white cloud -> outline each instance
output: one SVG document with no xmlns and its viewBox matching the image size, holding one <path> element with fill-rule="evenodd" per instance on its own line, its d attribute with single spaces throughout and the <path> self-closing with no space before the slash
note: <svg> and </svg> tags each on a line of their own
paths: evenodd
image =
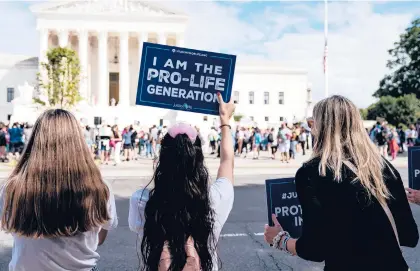
<svg viewBox="0 0 420 271">
<path fill-rule="evenodd" d="M 314 98 L 321 98 L 323 94 L 323 55 L 324 35 L 322 27 L 324 12 L 323 4 L 299 2 L 288 4 L 277 2 L 269 8 L 261 8 L 265 3 L 255 10 L 246 9 L 247 3 L 230 4 L 214 2 L 181 1 L 175 0 L 161 3 L 163 5 L 184 11 L 190 16 L 186 37 L 187 47 L 228 52 L 238 54 L 238 59 L 259 59 L 263 58 L 275 61 L 286 67 L 307 69 L 310 80 L 313 84 Z M 329 45 L 330 93 L 343 94 L 355 101 L 358 106 L 366 106 L 373 101 L 372 94 L 378 86 L 379 81 L 388 71 L 385 65 L 388 58 L 387 50 L 392 48 L 399 35 L 409 24 L 418 10 L 405 10 L 401 8 L 396 11 L 388 11 L 384 14 L 375 13 L 370 2 L 334 2 L 329 4 L 329 18 L 330 24 Z M 0 2 L 0 25 L 11 25 L 0 29 L 0 52 L 37 55 L 38 47 L 34 16 L 27 10 L 17 7 L 10 2 Z"/>
<path fill-rule="evenodd" d="M 304 3 L 298 3 L 291 5 L 278 4 L 279 9 L 266 8 L 261 11 L 253 13 L 248 23 L 240 19 L 241 5 L 228 6 L 213 2 L 183 3 L 183 7 L 191 18 L 187 36 L 187 46 L 212 50 L 227 50 L 232 53 L 239 53 L 238 58 L 259 59 L 264 56 L 268 59 L 273 60 L 286 67 L 306 69 L 313 86 L 314 98 L 319 99 L 323 97 L 324 82 L 323 67 L 323 57 L 324 33 L 321 26 L 324 19 L 324 7 L 322 3 L 310 6 Z M 374 101 L 372 95 L 378 86 L 380 80 L 388 71 L 385 65 L 388 58 L 387 50 L 392 48 L 399 35 L 409 24 L 414 14 L 410 11 L 397 14 L 380 14 L 373 11 L 373 4 L 366 2 L 334 2 L 329 5 L 329 21 L 330 25 L 329 42 L 329 84 L 330 94 L 340 94 L 345 95 L 354 101 L 358 106 L 365 107 Z M 293 32 L 287 33 L 289 27 L 293 27 Z M 314 23 L 318 23 L 318 28 L 313 28 Z"/>
<path fill-rule="evenodd" d="M 186 34 L 186 44 L 191 47 L 207 50 L 218 50 L 222 49 L 227 50 L 232 49 L 240 45 L 247 45 L 252 42 L 259 41 L 264 37 L 263 33 L 258 29 L 252 25 L 239 19 L 240 6 L 227 6 L 214 2 L 185 2 L 171 1 L 164 4 L 168 6 L 174 6 L 189 15 L 189 22 Z"/>
<path fill-rule="evenodd" d="M 334 10 L 334 14 L 340 14 L 331 20 L 334 31 L 329 32 L 329 86 L 330 94 L 342 94 L 353 100 L 358 106 L 365 107 L 374 101 L 372 94 L 378 86 L 379 81 L 388 71 L 385 65 L 388 58 L 387 50 L 391 48 L 399 35 L 412 20 L 412 14 L 388 15 L 374 14 L 370 5 L 365 3 L 334 3 L 330 10 Z M 313 86 L 316 98 L 322 98 L 324 85 L 323 68 L 322 64 L 323 54 L 323 30 L 313 33 L 308 33 L 285 35 L 280 39 L 265 44 L 270 56 L 280 60 L 281 62 L 305 68 L 309 71 L 309 80 L 313 82 Z"/>
</svg>

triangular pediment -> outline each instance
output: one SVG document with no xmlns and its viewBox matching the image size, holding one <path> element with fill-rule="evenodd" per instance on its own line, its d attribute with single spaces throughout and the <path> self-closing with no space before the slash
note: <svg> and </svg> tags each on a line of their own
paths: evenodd
<svg viewBox="0 0 420 271">
<path fill-rule="evenodd" d="M 71 0 L 69 1 L 53 1 L 41 4 L 36 4 L 31 7 L 32 12 L 37 13 L 50 13 L 73 14 L 125 14 L 137 14 L 145 16 L 167 16 L 180 15 L 185 15 L 179 12 L 170 10 L 153 3 L 145 1 L 133 0 Z"/>
</svg>

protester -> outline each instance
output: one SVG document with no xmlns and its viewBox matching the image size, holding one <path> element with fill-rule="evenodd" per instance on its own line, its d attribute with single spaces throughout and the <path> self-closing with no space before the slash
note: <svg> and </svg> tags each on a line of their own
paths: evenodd
<svg viewBox="0 0 420 271">
<path fill-rule="evenodd" d="M 6 147 L 7 145 L 7 127 L 3 124 L 1 124 L 0 131 L 0 161 L 3 162 L 8 162 L 7 155 Z"/>
<path fill-rule="evenodd" d="M 325 261 L 325 270 L 337 271 L 408 270 L 408 266 L 404 259 L 399 245 L 413 247 L 418 243 L 419 235 L 404 189 L 400 175 L 388 161 L 383 158 L 364 130 L 359 111 L 353 103 L 341 96 L 333 96 L 319 102 L 314 109 L 314 126 L 315 146 L 312 158 L 299 169 L 295 178 L 297 193 L 301 205 L 304 225 L 300 239 L 290 238 L 273 215 L 274 227 L 265 226 L 265 240 L 277 248 L 307 260 L 319 262 Z"/>
<path fill-rule="evenodd" d="M 111 152 L 110 145 L 110 140 L 112 135 L 112 131 L 110 126 L 104 123 L 102 127 L 101 127 L 99 131 L 100 145 L 100 149 L 99 147 L 100 153 L 101 163 L 104 164 L 108 164 L 110 160 L 110 150 Z"/>
<path fill-rule="evenodd" d="M 157 135 L 156 148 L 156 157 L 158 157 L 161 149 L 161 145 L 163 137 L 162 131 L 159 130 Z M 197 132 L 198 134 L 198 131 Z"/>
<path fill-rule="evenodd" d="M 244 136 L 245 138 L 244 128 L 239 128 L 238 134 L 237 135 L 238 151 L 238 155 L 241 156 L 243 151 L 244 145 Z"/>
<path fill-rule="evenodd" d="M 253 159 L 259 159 L 260 152 L 262 140 L 262 137 L 259 129 L 257 128 L 255 128 L 253 138 Z"/>
<path fill-rule="evenodd" d="M 211 155 L 215 154 L 216 148 L 216 143 L 218 138 L 218 134 L 215 128 L 216 127 L 212 127 L 210 132 L 209 135 L 209 139 L 211 150 Z"/>
<path fill-rule="evenodd" d="M 307 135 L 306 131 L 302 126 L 301 131 L 298 138 L 299 138 L 299 142 L 301 146 L 302 150 L 302 155 L 306 155 L 305 146 L 307 139 Z"/>
<path fill-rule="evenodd" d="M 404 153 L 404 149 L 406 145 L 406 135 L 402 127 L 403 126 L 399 126 L 397 132 L 399 139 L 399 143 L 400 153 Z"/>
<path fill-rule="evenodd" d="M 391 132 L 389 136 L 389 143 L 391 155 L 392 160 L 395 160 L 398 152 L 399 150 L 398 138 L 398 134 L 396 130 L 394 128 L 390 130 L 392 131 Z"/>
<path fill-rule="evenodd" d="M 84 271 L 97 270 L 96 265 L 99 258 L 97 247 L 105 241 L 108 231 L 118 225 L 114 197 L 109 187 L 103 180 L 99 170 L 95 164 L 88 149 L 78 122 L 72 114 L 64 110 L 54 109 L 45 112 L 39 117 L 34 127 L 26 149 L 11 175 L 0 191 L 1 229 L 12 234 L 14 241 L 12 256 L 8 270 L 34 270 L 38 271 L 77 270 Z"/>
<path fill-rule="evenodd" d="M 282 123 L 281 127 L 279 129 L 278 135 L 279 145 L 279 149 L 281 156 L 281 162 L 284 163 L 284 162 L 289 163 L 290 157 L 289 155 L 290 145 L 291 132 L 287 127 L 285 123 Z"/>
<path fill-rule="evenodd" d="M 275 160 L 275 155 L 277 151 L 278 145 L 278 140 L 276 135 L 275 134 L 275 130 L 276 129 L 272 128 L 268 137 L 268 141 L 272 143 L 270 143 L 271 147 L 271 156 L 272 160 Z"/>
<path fill-rule="evenodd" d="M 146 158 L 148 158 L 150 154 L 150 158 L 153 158 L 152 151 L 151 142 L 151 138 L 150 133 L 146 132 L 145 131 L 143 138 L 144 146 L 146 150 L 146 155 L 145 153 Z"/>
<path fill-rule="evenodd" d="M 124 152 L 124 159 L 125 161 L 129 161 L 131 160 L 132 146 L 132 136 L 133 132 L 129 129 L 131 128 L 126 126 L 125 131 L 122 135 L 122 139 Z"/>
<path fill-rule="evenodd" d="M 387 138 L 388 136 L 386 131 L 384 127 L 381 127 L 379 131 L 376 134 L 376 139 L 377 145 L 379 149 L 380 154 L 384 156 L 384 157 L 388 157 L 388 147 Z"/>
<path fill-rule="evenodd" d="M 249 144 L 251 144 L 251 148 L 252 146 L 252 141 L 253 143 L 252 134 L 249 130 L 250 129 L 244 129 L 244 136 L 243 145 L 242 149 L 245 148 L 245 153 L 244 158 L 246 158 L 248 153 Z"/>
<path fill-rule="evenodd" d="M 8 132 L 10 139 L 10 154 L 17 160 L 22 152 L 24 147 L 23 136 L 23 130 L 20 126 L 19 123 L 14 123 L 12 127 L 8 131 Z"/>
<path fill-rule="evenodd" d="M 297 148 L 298 142 L 298 136 L 296 132 L 294 131 L 293 130 L 290 141 L 291 142 L 290 147 L 290 158 L 292 159 L 296 159 Z"/>
<path fill-rule="evenodd" d="M 216 181 L 209 186 L 210 178 L 205 163 L 200 140 L 195 129 L 187 124 L 178 124 L 170 128 L 167 134 L 162 141 L 162 148 L 153 178 L 154 186 L 153 190 L 143 189 L 136 191 L 130 199 L 129 220 L 129 227 L 142 238 L 141 247 L 141 270 L 153 271 L 158 270 L 187 270 L 183 267 L 188 267 L 192 270 L 218 270 L 216 247 L 221 230 L 232 208 L 234 196 L 233 181 L 234 150 L 229 121 L 234 111 L 233 101 L 225 105 L 219 93 L 221 129 L 222 133 L 221 146 L 221 159 Z"/>
<path fill-rule="evenodd" d="M 121 163 L 121 158 L 120 160 L 121 154 L 121 149 L 122 141 L 122 137 L 117 125 L 114 125 L 112 128 L 111 145 L 113 146 L 114 154 L 114 166 L 116 166 Z"/>
<path fill-rule="evenodd" d="M 408 146 L 414 146 L 415 144 L 415 142 L 417 138 L 417 133 L 414 125 L 410 125 L 409 132 L 408 130 L 407 140 Z"/>
</svg>

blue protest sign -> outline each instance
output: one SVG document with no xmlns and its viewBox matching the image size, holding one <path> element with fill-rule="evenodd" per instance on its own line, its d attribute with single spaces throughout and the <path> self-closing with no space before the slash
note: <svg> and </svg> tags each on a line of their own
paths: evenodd
<svg viewBox="0 0 420 271">
<path fill-rule="evenodd" d="M 268 225 L 273 226 L 272 218 L 272 214 L 276 214 L 278 220 L 284 230 L 288 231 L 290 235 L 294 238 L 300 237 L 302 228 L 302 210 L 297 196 L 294 178 L 282 178 L 280 179 L 276 179 L 266 180 L 266 194 L 267 198 L 268 220 Z"/>
<path fill-rule="evenodd" d="M 141 105 L 208 114 L 218 115 L 218 110 L 217 93 L 220 92 L 225 102 L 230 100 L 236 60 L 236 56 L 164 45 L 149 43 L 144 43 L 143 47 L 139 78 L 136 103 L 137 105 Z"/>
<path fill-rule="evenodd" d="M 409 147 L 408 150 L 408 161 L 409 181 L 409 187 L 413 189 L 420 190 L 420 147 Z"/>
</svg>

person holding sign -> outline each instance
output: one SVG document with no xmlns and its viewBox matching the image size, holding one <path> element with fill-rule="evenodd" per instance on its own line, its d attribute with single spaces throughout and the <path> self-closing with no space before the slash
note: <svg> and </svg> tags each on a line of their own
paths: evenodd
<svg viewBox="0 0 420 271">
<path fill-rule="evenodd" d="M 358 108 L 350 101 L 342 96 L 333 96 L 319 102 L 314 109 L 314 125 L 312 130 L 315 140 L 312 158 L 299 169 L 295 176 L 296 189 L 303 213 L 303 226 L 301 236 L 297 239 L 292 239 L 279 223 L 273 214 L 274 227 L 265 226 L 265 241 L 278 249 L 311 261 L 321 262 L 325 260 L 325 270 L 333 271 L 410 270 L 403 257 L 400 246 L 414 247 L 418 244 L 419 233 L 411 211 L 399 173 L 379 152 L 364 129 Z"/>
<path fill-rule="evenodd" d="M 233 102 L 224 103 L 220 94 L 218 96 L 222 137 L 220 150 L 221 154 L 220 164 L 216 181 L 210 185 L 208 169 L 205 167 L 201 141 L 196 129 L 187 124 L 178 124 L 170 128 L 162 140 L 160 153 L 153 179 L 154 185 L 153 190 L 140 189 L 131 196 L 128 222 L 131 230 L 142 236 L 141 249 L 141 265 L 139 269 L 148 271 L 173 270 L 204 270 L 209 271 L 218 270 L 218 266 L 216 250 L 218 239 L 223 226 L 232 208 L 234 199 L 233 178 L 234 150 L 229 122 L 235 107 Z"/>
</svg>

